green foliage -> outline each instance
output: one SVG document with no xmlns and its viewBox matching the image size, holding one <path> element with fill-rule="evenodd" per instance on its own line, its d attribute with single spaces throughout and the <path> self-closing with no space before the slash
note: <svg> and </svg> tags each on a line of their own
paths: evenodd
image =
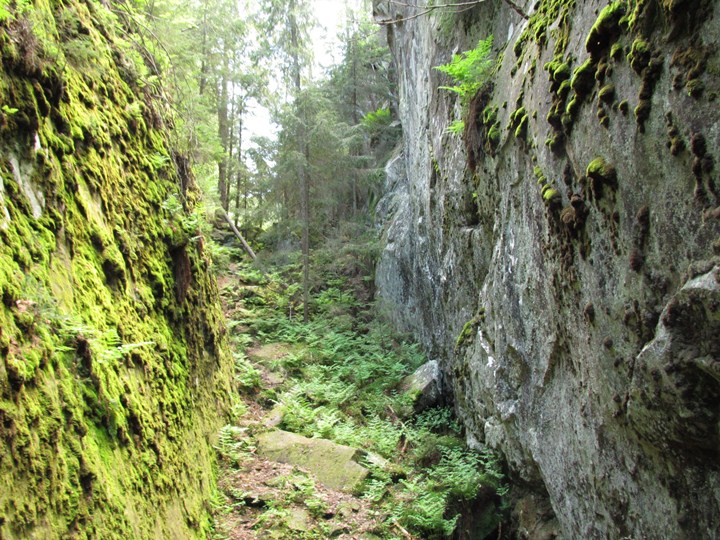
<svg viewBox="0 0 720 540">
<path fill-rule="evenodd" d="M 30 0 L 0 0 L 0 24 L 6 21 L 12 21 L 25 13 L 31 8 L 31 4 Z"/>
<path fill-rule="evenodd" d="M 2 107 L 2 111 L 8 115 L 12 115 L 16 114 L 19 110 L 18 108 L 10 107 L 7 105 L 3 105 Z"/>
<path fill-rule="evenodd" d="M 465 122 L 462 120 L 454 120 L 448 127 L 446 131 L 453 134 L 459 135 L 463 133 L 465 128 Z"/>
<path fill-rule="evenodd" d="M 392 119 L 391 113 L 389 108 L 385 107 L 367 113 L 361 120 L 362 125 L 367 129 L 371 131 L 375 131 L 387 126 L 391 123 Z"/>
<path fill-rule="evenodd" d="M 234 364 L 235 374 L 235 381 L 242 390 L 251 390 L 260 387 L 261 381 L 261 374 L 248 360 L 246 355 L 240 351 L 236 351 L 233 356 L 235 360 Z"/>
<path fill-rule="evenodd" d="M 156 153 L 149 157 L 152 168 L 157 171 L 163 168 L 169 164 L 171 160 L 169 156 L 161 153 Z"/>
<path fill-rule="evenodd" d="M 0 0 L 0 23 L 13 18 L 13 14 L 9 9 L 10 0 Z"/>
<path fill-rule="evenodd" d="M 439 88 L 458 93 L 464 105 L 468 103 L 488 80 L 493 66 L 492 50 L 493 36 L 489 35 L 486 39 L 479 41 L 477 47 L 471 50 L 455 55 L 450 63 L 434 67 L 438 70 L 449 75 L 456 84 L 452 86 L 443 86 Z"/>
<path fill-rule="evenodd" d="M 318 256 L 324 288 L 315 294 L 313 317 L 308 323 L 277 313 L 278 306 L 287 306 L 280 299 L 289 290 L 283 280 L 292 278 L 298 267 L 294 265 L 265 274 L 263 284 L 264 305 L 252 303 L 252 314 L 245 321 L 252 333 L 265 342 L 290 344 L 290 352 L 267 364 L 273 371 L 286 373 L 289 379 L 274 391 L 273 400 L 277 402 L 281 417 L 281 428 L 310 437 L 325 438 L 369 452 L 363 464 L 372 471 L 361 496 L 374 502 L 379 512 L 386 515 L 383 532 L 390 537 L 396 530 L 395 523 L 420 538 L 439 539 L 452 534 L 457 524 L 456 510 L 462 502 L 472 502 L 484 487 L 504 494 L 504 479 L 496 457 L 488 452 L 475 452 L 466 448 L 461 437 L 461 430 L 450 408 L 433 408 L 412 418 L 412 396 L 396 392 L 400 381 L 425 361 L 418 347 L 388 330 L 387 326 L 374 320 L 371 308 L 359 300 L 336 266 L 338 250 L 333 250 L 336 256 L 332 258 L 323 253 Z M 302 499 L 312 514 L 317 516 L 324 506 L 314 496 L 308 483 L 291 481 L 293 501 Z M 266 519 L 278 526 L 282 526 L 288 501 L 274 503 Z M 500 518 L 501 508 L 489 513 L 493 528 Z M 243 266 L 238 274 L 252 279 L 253 271 Z M 347 269 L 347 262 L 339 267 Z"/>
<path fill-rule="evenodd" d="M 186 244 L 188 241 L 198 239 L 205 222 L 203 215 L 203 210 L 200 206 L 193 208 L 192 212 L 187 212 L 179 196 L 174 193 L 162 202 L 161 208 L 167 212 L 169 217 L 165 222 L 170 230 L 170 235 L 173 239 L 173 245 L 180 246 Z"/>
<path fill-rule="evenodd" d="M 234 467 L 238 466 L 248 459 L 254 451 L 254 447 L 250 443 L 251 439 L 246 435 L 246 429 L 230 425 L 226 425 L 220 429 L 217 441 L 214 447 L 222 458 L 226 460 Z"/>
<path fill-rule="evenodd" d="M 495 456 L 489 453 L 480 453 L 457 447 L 440 447 L 440 461 L 422 474 L 399 482 L 405 488 L 392 508 L 392 517 L 409 529 L 429 539 L 447 537 L 454 532 L 459 514 L 448 516 L 448 506 L 450 502 L 473 501 L 483 487 L 491 487 L 501 494 L 506 494 L 507 488 L 503 485 L 504 477 Z M 493 526 L 498 523 L 497 516 Z"/>
</svg>

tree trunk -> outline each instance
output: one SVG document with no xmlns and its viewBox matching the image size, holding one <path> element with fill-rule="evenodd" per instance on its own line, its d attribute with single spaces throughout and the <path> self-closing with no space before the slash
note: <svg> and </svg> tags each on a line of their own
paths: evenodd
<svg viewBox="0 0 720 540">
<path fill-rule="evenodd" d="M 237 238 L 240 240 L 245 250 L 254 262 L 256 259 L 256 255 L 243 236 L 227 214 L 228 213 L 223 212 L 222 214 L 224 218 Z"/>
<path fill-rule="evenodd" d="M 295 104 L 301 120 L 298 127 L 297 140 L 298 146 L 307 162 L 309 155 L 309 146 L 306 141 L 305 134 L 305 119 L 304 108 L 301 102 L 301 75 L 299 51 L 299 30 L 295 12 L 296 0 L 290 0 L 288 6 L 293 66 L 293 75 L 295 90 Z M 305 163 L 300 163 L 298 172 L 301 188 L 302 254 L 303 276 L 303 319 L 306 323 L 309 319 L 309 221 L 310 217 L 309 206 L 309 180 Z"/>
<path fill-rule="evenodd" d="M 238 119 L 238 130 L 237 161 L 236 182 L 235 205 L 235 223 L 237 226 L 240 210 L 240 202 L 241 190 L 244 174 L 242 151 L 242 145 L 243 115 L 243 108 L 242 101 L 239 102 L 237 111 Z M 246 202 L 247 200 L 247 183 L 246 181 L 244 192 Z M 245 204 L 245 210 L 248 208 Z"/>
<path fill-rule="evenodd" d="M 206 88 L 209 68 L 209 63 L 208 58 L 209 54 L 208 35 L 208 12 L 209 0 L 206 0 L 203 4 L 202 29 L 200 59 L 201 63 L 200 70 L 199 91 L 199 95 L 203 95 Z"/>
<path fill-rule="evenodd" d="M 358 92 L 357 94 L 358 82 L 357 67 L 358 61 L 357 44 L 358 34 L 353 17 L 347 24 L 351 25 L 350 36 L 350 53 L 352 61 L 351 66 L 351 102 L 353 126 L 358 126 L 360 120 L 358 114 Z M 356 216 L 358 211 L 358 172 L 355 166 L 350 172 L 351 176 L 352 190 L 352 210 L 353 216 Z M 351 157 L 359 156 L 361 152 L 354 143 L 351 152 Z"/>
<path fill-rule="evenodd" d="M 227 77 L 228 67 L 227 49 L 224 60 L 223 71 L 221 75 L 221 83 L 218 102 L 218 126 L 220 142 L 224 153 L 218 162 L 218 190 L 222 207 L 227 213 L 228 209 L 228 160 L 227 155 L 229 147 L 228 102 L 228 84 Z"/>
</svg>

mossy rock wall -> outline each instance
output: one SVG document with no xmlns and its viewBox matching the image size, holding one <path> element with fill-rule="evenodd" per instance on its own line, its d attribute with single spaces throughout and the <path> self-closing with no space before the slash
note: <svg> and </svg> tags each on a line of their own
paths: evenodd
<svg viewBox="0 0 720 540">
<path fill-rule="evenodd" d="M 519 535 L 535 538 L 717 538 L 720 530 L 720 407 L 720 340 L 718 330 L 720 239 L 720 107 L 720 3 L 707 0 L 547 0 L 515 2 L 480 2 L 452 14 L 447 8 L 422 16 L 424 0 L 374 1 L 375 15 L 385 23 L 398 68 L 401 120 L 405 137 L 402 155 L 388 167 L 387 194 L 378 204 L 385 246 L 376 271 L 378 292 L 395 324 L 414 333 L 440 365 L 471 444 L 494 446 L 507 458 L 511 476 L 533 493 L 514 506 Z M 441 88 L 453 82 L 434 68 L 493 34 L 496 69 L 469 107 L 464 108 L 455 95 Z M 446 131 L 451 121 L 465 118 L 464 137 Z"/>
<path fill-rule="evenodd" d="M 36 1 L 0 21 L 0 313 L 0 538 L 202 538 L 209 532 L 208 505 L 213 487 L 213 454 L 210 439 L 223 417 L 230 376 L 216 286 L 208 271 L 210 259 L 191 218 L 198 197 L 186 161 L 171 151 L 157 84 L 119 14 L 98 1 Z"/>
</svg>

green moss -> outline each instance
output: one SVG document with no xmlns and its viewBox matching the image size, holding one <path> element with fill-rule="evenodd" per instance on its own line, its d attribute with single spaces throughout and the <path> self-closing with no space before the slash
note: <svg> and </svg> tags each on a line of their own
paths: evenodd
<svg viewBox="0 0 720 540">
<path fill-rule="evenodd" d="M 596 64 L 594 63 L 592 59 L 588 59 L 574 71 L 571 81 L 571 89 L 581 98 L 589 94 L 592 90 L 595 84 L 594 72 Z"/>
<path fill-rule="evenodd" d="M 651 49 L 648 43 L 641 39 L 636 39 L 633 43 L 630 51 L 627 56 L 627 58 L 632 68 L 636 73 L 641 74 L 648 65 L 650 61 L 651 53 Z"/>
<path fill-rule="evenodd" d="M 546 186 L 547 189 L 543 189 L 542 196 L 544 201 L 549 204 L 558 202 L 561 198 L 559 192 L 555 189 Z"/>
<path fill-rule="evenodd" d="M 528 125 L 528 116 L 526 111 L 524 107 L 520 107 L 510 116 L 510 127 L 514 130 L 514 134 L 516 138 L 520 139 L 524 139 L 526 137 Z"/>
<path fill-rule="evenodd" d="M 555 39 L 554 56 L 562 55 L 567 46 L 570 27 L 569 15 L 575 4 L 575 0 L 541 0 L 536 9 L 530 17 L 525 29 L 512 48 L 518 59 L 522 54 L 528 42 L 535 42 L 539 47 L 543 47 L 547 41 L 549 28 L 558 20 L 556 27 L 553 32 Z"/>
<path fill-rule="evenodd" d="M 599 59 L 618 38 L 621 34 L 620 21 L 626 12 L 625 2 L 616 1 L 602 9 L 585 42 L 586 49 L 594 59 Z"/>
<path fill-rule="evenodd" d="M 563 144 L 565 140 L 563 133 L 558 133 L 551 137 L 545 140 L 545 144 L 549 147 L 552 152 L 557 153 L 563 148 Z"/>
<path fill-rule="evenodd" d="M 556 93 L 556 94 L 561 101 L 564 101 L 567 97 L 571 89 L 571 84 L 570 80 L 564 80 L 560 85 Z"/>
<path fill-rule="evenodd" d="M 651 107 L 650 100 L 640 100 L 640 101 L 634 110 L 634 114 L 637 124 L 642 128 L 645 122 L 649 118 Z"/>
<path fill-rule="evenodd" d="M 31 77 L 21 70 L 0 74 L 0 93 L 22 96 L 23 108 L 12 126 L 0 127 L 4 140 L 13 139 L 13 152 L 30 183 L 46 195 L 39 216 L 16 181 L 8 159 L 0 159 L 0 172 L 5 190 L 2 206 L 11 218 L 0 231 L 0 346 L 8 369 L 0 369 L 0 415 L 13 427 L 0 435 L 4 459 L 12 460 L 12 467 L 0 467 L 0 484 L 14 488 L 0 491 L 0 536 L 50 538 L 81 534 L 95 538 L 201 537 L 200 523 L 207 522 L 205 504 L 212 483 L 213 451 L 205 442 L 220 421 L 217 405 L 228 395 L 231 365 L 224 351 L 216 293 L 199 244 L 187 249 L 193 280 L 184 303 L 176 299 L 173 258 L 164 237 L 160 205 L 181 183 L 171 167 L 157 167 L 151 156 L 170 155 L 167 135 L 146 126 L 141 113 L 156 106 L 151 102 L 129 106 L 141 93 L 136 79 L 117 70 L 126 64 L 120 50 L 132 50 L 133 45 L 118 35 L 113 16 L 101 3 L 39 1 L 35 3 L 30 23 L 41 47 L 34 51 L 40 72 Z M 80 43 L 59 42 L 69 20 L 81 21 L 87 32 Z M 41 149 L 35 150 L 31 128 L 36 130 Z M 125 132 L 129 121 L 137 136 Z M 83 62 L 89 54 L 95 66 Z"/>
<path fill-rule="evenodd" d="M 687 95 L 694 98 L 697 98 L 701 96 L 705 87 L 704 83 L 699 79 L 692 79 L 687 81 L 685 88 Z"/>
<path fill-rule="evenodd" d="M 622 59 L 624 52 L 624 46 L 620 43 L 616 43 L 611 46 L 610 56 L 613 60 L 618 61 Z"/>
<path fill-rule="evenodd" d="M 601 157 L 595 157 L 589 164 L 586 170 L 586 175 L 590 182 L 590 189 L 595 198 L 599 200 L 603 195 L 605 188 L 616 190 L 617 184 L 617 174 L 614 166 Z"/>
<path fill-rule="evenodd" d="M 568 104 L 566 108 L 566 113 L 571 119 L 574 118 L 579 110 L 580 105 L 580 101 L 577 96 L 573 96 L 573 97 Z"/>
<path fill-rule="evenodd" d="M 602 83 L 605 79 L 609 72 L 611 73 L 609 66 L 606 62 L 600 62 L 597 66 L 595 73 L 595 78 L 597 82 Z"/>
<path fill-rule="evenodd" d="M 616 175 L 614 167 L 601 157 L 597 157 L 590 162 L 586 169 L 586 174 L 588 177 L 608 180 Z"/>
<path fill-rule="evenodd" d="M 601 125 L 602 126 L 606 128 L 609 127 L 609 117 L 606 111 L 601 107 L 599 107 L 597 112 L 597 116 L 599 121 Z"/>
<path fill-rule="evenodd" d="M 495 148 L 499 145 L 501 133 L 499 127 L 499 123 L 497 123 L 492 125 L 488 132 L 488 142 L 490 143 L 491 147 Z"/>
<path fill-rule="evenodd" d="M 601 88 L 598 94 L 598 99 L 603 102 L 610 104 L 614 101 L 616 92 L 614 84 L 608 84 Z"/>
<path fill-rule="evenodd" d="M 495 123 L 497 119 L 498 108 L 496 106 L 488 105 L 483 111 L 482 117 L 484 124 L 489 125 Z"/>
<path fill-rule="evenodd" d="M 485 320 L 485 309 L 481 308 L 477 315 L 465 323 L 456 340 L 456 345 L 455 347 L 456 351 L 472 343 L 479 327 Z"/>
<path fill-rule="evenodd" d="M 676 156 L 683 151 L 686 147 L 685 143 L 679 131 L 671 122 L 668 127 L 667 134 L 669 138 L 668 145 L 671 155 Z"/>
</svg>

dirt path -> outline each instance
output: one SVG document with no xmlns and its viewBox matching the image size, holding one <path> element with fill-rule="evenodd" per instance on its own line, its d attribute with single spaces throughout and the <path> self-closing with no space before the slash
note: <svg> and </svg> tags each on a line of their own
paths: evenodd
<svg viewBox="0 0 720 540">
<path fill-rule="evenodd" d="M 225 429 L 225 436 L 219 445 L 221 457 L 219 476 L 219 499 L 215 504 L 215 537 L 233 540 L 329 538 L 367 540 L 379 538 L 371 532 L 377 529 L 383 517 L 373 510 L 371 502 L 342 491 L 327 488 L 307 469 L 262 458 L 257 453 L 257 435 L 274 429 L 281 423 L 282 414 L 268 396 L 290 381 L 287 374 L 279 366 L 283 358 L 292 353 L 297 346 L 280 343 L 265 343 L 255 338 L 251 344 L 239 352 L 245 354 L 252 365 L 260 374 L 260 387 L 242 396 L 245 412 L 235 425 Z M 238 308 L 238 297 L 248 294 L 249 287 L 234 282 L 230 277 L 220 277 L 219 284 L 228 321 L 238 321 L 232 332 L 247 331 L 240 318 L 243 309 Z"/>
</svg>

